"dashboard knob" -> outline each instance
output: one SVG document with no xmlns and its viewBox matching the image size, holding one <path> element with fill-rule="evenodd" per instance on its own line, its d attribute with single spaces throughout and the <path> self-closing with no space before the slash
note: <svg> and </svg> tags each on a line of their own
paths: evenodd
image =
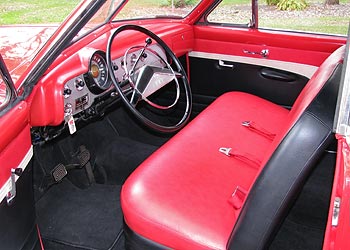
<svg viewBox="0 0 350 250">
<path fill-rule="evenodd" d="M 75 82 L 75 87 L 76 85 L 77 90 L 79 90 L 79 91 L 83 89 L 85 85 L 84 81 L 80 78 L 77 78 Z"/>
<path fill-rule="evenodd" d="M 72 105 L 71 103 L 67 103 L 64 107 L 64 110 L 65 116 L 72 115 L 72 110 L 73 112 Z"/>
<path fill-rule="evenodd" d="M 64 98 L 67 98 L 71 95 L 72 91 L 71 89 L 67 87 L 67 89 L 66 87 L 63 91 L 63 94 Z"/>
</svg>

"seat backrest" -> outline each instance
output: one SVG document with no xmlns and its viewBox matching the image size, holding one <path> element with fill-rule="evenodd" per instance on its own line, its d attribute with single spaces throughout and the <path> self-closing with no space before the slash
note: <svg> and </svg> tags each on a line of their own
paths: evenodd
<svg viewBox="0 0 350 250">
<path fill-rule="evenodd" d="M 307 179 L 320 157 L 333 139 L 332 129 L 342 68 L 342 63 L 345 51 L 345 45 L 331 54 L 319 68 L 298 97 L 289 114 L 288 120 L 284 127 L 274 140 L 264 162 L 264 166 L 255 181 L 251 189 L 233 230 L 227 248 L 232 249 L 263 249 L 268 246 Z"/>
</svg>

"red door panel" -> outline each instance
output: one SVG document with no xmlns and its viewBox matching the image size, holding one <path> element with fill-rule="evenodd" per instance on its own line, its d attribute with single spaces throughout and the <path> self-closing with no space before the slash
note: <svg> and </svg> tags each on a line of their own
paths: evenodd
<svg viewBox="0 0 350 250">
<path fill-rule="evenodd" d="M 349 220 L 350 214 L 350 206 L 349 202 L 350 196 L 350 187 L 349 183 L 350 173 L 349 166 L 350 156 L 349 145 L 345 137 L 339 135 L 338 137 L 337 159 L 336 168 L 333 183 L 333 187 L 328 218 L 326 231 L 325 235 L 323 248 L 324 250 L 333 249 L 350 249 L 350 240 L 348 235 L 350 230 Z"/>
<path fill-rule="evenodd" d="M 237 28 L 217 26 L 204 26 L 196 25 L 194 29 L 195 40 L 194 51 L 206 52 L 255 58 L 297 63 L 318 66 L 335 50 L 346 42 L 346 38 L 338 37 L 324 36 L 308 34 L 276 31 Z M 267 58 L 263 58 L 259 55 L 246 53 L 243 51 L 256 52 L 260 52 L 264 49 L 269 49 L 269 54 Z"/>
<path fill-rule="evenodd" d="M 335 50 L 346 42 L 345 38 L 302 33 L 264 30 L 213 25 L 204 25 L 198 24 L 193 26 L 194 32 L 194 39 L 193 50 L 189 53 L 192 91 L 193 89 L 194 110 L 199 112 L 213 100 L 223 93 L 230 91 L 241 91 L 250 93 L 284 106 L 292 106 L 294 101 L 307 82 L 312 76 L 323 61 Z"/>
<path fill-rule="evenodd" d="M 30 129 L 28 123 L 28 110 L 26 102 L 22 101 L 22 102 L 18 104 L 10 111 L 2 117 L 0 119 L 0 160 L 1 164 L 0 169 L 0 180 L 1 194 L 7 191 L 6 188 L 4 190 L 4 185 L 9 181 L 11 174 L 11 168 L 15 168 L 18 167 L 31 149 Z M 5 197 L 0 196 L 1 200 Z"/>
<path fill-rule="evenodd" d="M 0 118 L 0 212 L 0 243 L 1 249 L 21 249 L 25 248 L 31 249 L 38 244 L 38 236 L 35 224 L 35 215 L 34 200 L 32 184 L 32 168 L 31 161 L 33 154 L 33 149 L 31 144 L 30 127 L 28 120 L 28 106 L 25 101 L 21 101 Z M 17 175 L 11 174 L 11 170 L 20 168 L 23 172 Z M 8 194 L 15 194 L 14 198 L 9 203 Z M 13 180 L 12 175 L 15 177 L 15 185 L 13 185 Z"/>
</svg>

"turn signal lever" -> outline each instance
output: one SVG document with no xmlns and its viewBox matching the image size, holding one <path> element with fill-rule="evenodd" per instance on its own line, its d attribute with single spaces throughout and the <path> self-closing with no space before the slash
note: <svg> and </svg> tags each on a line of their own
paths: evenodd
<svg viewBox="0 0 350 250">
<path fill-rule="evenodd" d="M 145 43 L 146 43 L 145 47 L 151 44 L 152 42 L 152 40 L 149 36 L 147 39 L 146 37 Z"/>
<path fill-rule="evenodd" d="M 152 43 L 152 39 L 149 37 L 148 36 L 145 40 L 145 44 L 141 51 L 137 57 L 137 59 L 136 59 L 134 64 L 133 65 L 131 70 L 130 71 L 129 76 L 131 76 L 134 72 L 136 66 L 140 59 L 145 53 L 144 53 L 146 49 L 146 47 L 150 45 Z M 126 71 L 127 73 L 127 70 Z"/>
</svg>

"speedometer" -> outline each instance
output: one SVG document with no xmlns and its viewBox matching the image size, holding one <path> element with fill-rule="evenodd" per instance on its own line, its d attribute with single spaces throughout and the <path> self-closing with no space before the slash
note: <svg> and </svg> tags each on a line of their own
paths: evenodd
<svg viewBox="0 0 350 250">
<path fill-rule="evenodd" d="M 89 70 L 89 74 L 92 78 L 94 82 L 94 86 L 95 85 L 102 90 L 104 90 L 108 89 L 111 85 L 111 81 L 109 81 L 108 76 L 108 70 L 104 54 L 103 52 L 97 51 L 99 52 L 95 52 L 91 58 Z"/>
</svg>

